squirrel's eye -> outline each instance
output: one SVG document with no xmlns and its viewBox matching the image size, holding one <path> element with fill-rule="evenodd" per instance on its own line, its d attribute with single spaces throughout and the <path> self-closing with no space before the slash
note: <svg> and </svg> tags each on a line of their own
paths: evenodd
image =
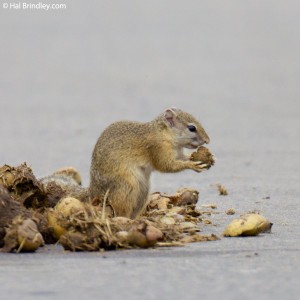
<svg viewBox="0 0 300 300">
<path fill-rule="evenodd" d="M 190 132 L 196 132 L 196 127 L 193 125 L 188 125 L 188 128 Z"/>
</svg>

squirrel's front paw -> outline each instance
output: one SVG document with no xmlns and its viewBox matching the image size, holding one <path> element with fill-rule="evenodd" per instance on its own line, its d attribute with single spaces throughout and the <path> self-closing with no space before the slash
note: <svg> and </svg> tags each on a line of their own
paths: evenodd
<svg viewBox="0 0 300 300">
<path fill-rule="evenodd" d="M 192 161 L 194 162 L 190 162 L 190 168 L 195 171 L 197 172 L 201 172 L 205 170 L 207 170 L 208 166 L 208 165 L 200 161 Z"/>
</svg>

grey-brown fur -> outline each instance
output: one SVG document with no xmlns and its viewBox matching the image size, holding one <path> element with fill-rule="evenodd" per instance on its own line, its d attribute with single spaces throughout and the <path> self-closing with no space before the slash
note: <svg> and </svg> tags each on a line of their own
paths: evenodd
<svg viewBox="0 0 300 300">
<path fill-rule="evenodd" d="M 134 218 L 142 212 L 146 205 L 150 186 L 150 175 L 153 170 L 157 170 L 163 172 L 178 172 L 185 169 L 191 169 L 200 173 L 206 167 L 199 162 L 193 162 L 183 155 L 183 148 L 196 148 L 201 145 L 209 142 L 209 138 L 202 126 L 193 116 L 180 110 L 172 108 L 167 110 L 151 122 L 143 123 L 127 121 L 122 121 L 114 123 L 107 127 L 101 135 L 98 140 L 93 151 L 90 172 L 90 194 L 92 198 L 96 198 L 103 199 L 105 194 L 109 189 L 108 200 L 113 207 L 118 216 L 124 216 Z M 191 124 L 196 125 L 197 132 L 190 132 L 187 126 Z"/>
</svg>

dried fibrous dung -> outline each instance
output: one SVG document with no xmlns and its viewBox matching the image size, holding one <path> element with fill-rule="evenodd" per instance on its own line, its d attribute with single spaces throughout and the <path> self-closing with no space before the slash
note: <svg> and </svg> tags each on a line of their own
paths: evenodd
<svg viewBox="0 0 300 300">
<path fill-rule="evenodd" d="M 182 206 L 174 206 L 168 210 L 170 214 L 171 213 L 178 214 L 178 215 L 182 215 L 186 212 L 186 208 Z"/>
<path fill-rule="evenodd" d="M 5 186 L 3 187 L 9 188 L 13 185 L 14 179 L 14 174 L 13 174 L 10 166 L 6 165 L 0 167 L 0 185 Z"/>
<path fill-rule="evenodd" d="M 31 210 L 32 214 L 31 218 L 37 225 L 39 232 L 41 233 L 46 244 L 53 244 L 57 241 L 56 240 L 53 236 L 52 231 L 49 225 L 47 217 L 47 210 L 49 209 L 44 209 L 46 210 L 42 213 L 41 213 L 37 211 Z"/>
<path fill-rule="evenodd" d="M 201 228 L 199 226 L 192 222 L 182 222 L 178 224 L 180 229 L 184 232 L 194 232 L 192 233 L 200 232 L 201 230 Z"/>
<path fill-rule="evenodd" d="M 219 184 L 217 184 L 217 188 L 219 192 L 219 195 L 223 195 L 224 196 L 228 195 L 228 191 L 223 185 Z"/>
<path fill-rule="evenodd" d="M 4 238 L 6 234 L 6 228 L 7 228 L 11 225 L 13 220 L 16 216 L 21 215 L 25 217 L 30 217 L 31 213 L 24 208 L 21 204 L 13 199 L 8 192 L 8 191 L 5 187 L 0 185 L 0 248 L 3 247 L 4 243 Z"/>
<path fill-rule="evenodd" d="M 268 220 L 264 217 L 259 214 L 253 213 L 249 213 L 251 214 L 246 214 L 241 216 L 239 219 L 235 219 L 228 225 L 223 234 L 225 236 L 231 237 L 242 236 L 254 236 L 260 234 L 258 233 L 266 232 L 270 232 L 273 224 Z"/>
<path fill-rule="evenodd" d="M 165 197 L 169 198 L 172 204 L 178 206 L 183 206 L 187 205 L 196 204 L 198 201 L 199 195 L 199 191 L 189 188 L 182 188 L 178 190 L 177 190 L 175 194 L 173 195 L 165 195 Z"/>
<path fill-rule="evenodd" d="M 0 168 L 0 184 L 4 185 L 8 190 L 11 196 L 27 208 L 39 209 L 43 211 L 46 208 L 55 206 L 60 199 L 66 196 L 74 196 L 82 200 L 88 200 L 88 189 L 83 187 L 78 183 L 81 183 L 81 178 L 79 173 L 73 167 L 68 167 L 60 169 L 51 175 L 38 180 L 34 175 L 31 169 L 25 163 L 16 167 L 12 167 L 8 165 L 5 165 Z"/>
<path fill-rule="evenodd" d="M 32 207 L 36 208 L 45 206 L 45 198 L 43 186 L 36 178 L 29 167 L 24 163 L 17 167 L 13 167 L 6 165 L 0 168 L 0 177 L 1 177 L 4 185 L 8 190 L 11 196 L 26 207 Z"/>
<path fill-rule="evenodd" d="M 94 251 L 105 248 L 116 246 L 112 241 L 114 237 L 109 226 L 113 226 L 110 222 L 111 218 L 106 215 L 106 210 L 99 207 L 95 207 L 90 203 L 84 203 L 75 198 L 67 197 L 60 200 L 57 204 L 54 209 L 49 209 L 48 214 L 49 227 L 52 231 L 53 235 L 67 250 L 78 251 Z M 120 228 L 127 225 L 132 220 L 120 217 L 119 217 L 114 221 L 120 223 Z"/>
<path fill-rule="evenodd" d="M 148 206 L 148 210 L 158 209 L 159 210 L 164 210 L 168 209 L 169 204 L 170 200 L 169 198 L 163 196 L 158 192 L 150 195 L 150 198 Z"/>
<path fill-rule="evenodd" d="M 202 212 L 195 206 L 197 205 L 188 205 L 184 208 L 186 208 L 185 215 L 189 217 L 190 218 L 196 218 L 196 221 L 200 220 L 202 220 L 198 218 L 202 215 Z"/>
<path fill-rule="evenodd" d="M 20 217 L 24 219 L 30 219 L 34 220 L 38 227 L 39 232 L 43 235 L 46 243 L 53 243 L 54 241 L 50 232 L 47 220 L 44 214 L 38 212 L 30 209 L 26 209 L 21 203 L 13 199 L 6 188 L 0 185 L 0 248 L 4 246 L 4 240 L 6 233 L 6 229 L 12 225 L 14 219 Z"/>
<path fill-rule="evenodd" d="M 137 219 L 133 220 L 122 217 L 115 217 L 113 218 L 103 215 L 103 211 L 90 204 L 84 203 L 84 210 L 68 218 L 64 226 L 67 230 L 62 236 L 61 234 L 59 241 L 66 250 L 77 251 L 97 251 L 101 249 L 136 248 L 145 248 L 167 243 L 173 245 L 202 240 L 217 239 L 212 237 L 196 237 L 201 229 L 197 224 L 200 219 L 189 215 L 181 215 L 162 210 L 154 210 L 148 214 Z M 186 211 L 193 210 L 192 205 Z M 190 239 L 186 239 L 186 236 L 194 236 Z"/>
<path fill-rule="evenodd" d="M 118 242 L 115 233 L 121 230 L 112 219 L 107 217 L 101 213 L 101 211 L 92 205 L 86 203 L 84 210 L 80 211 L 76 214 L 74 214 L 65 219 L 65 224 L 60 223 L 67 229 L 67 232 L 60 237 L 59 241 L 66 250 L 77 251 L 97 251 L 101 249 L 114 249 L 118 247 Z M 120 221 L 122 228 L 124 225 L 124 220 Z"/>
<path fill-rule="evenodd" d="M 213 234 L 209 235 L 203 235 L 196 234 L 192 235 L 189 235 L 182 238 L 181 242 L 184 243 L 202 242 L 209 241 L 213 241 L 220 240 L 220 239 L 217 235 Z"/>
<path fill-rule="evenodd" d="M 70 231 L 65 234 L 61 236 L 60 240 L 59 240 L 65 250 L 74 251 L 95 251 L 100 250 L 99 244 L 100 245 L 101 244 L 101 240 L 99 235 L 95 234 L 95 235 L 81 233 L 80 231 Z"/>
<path fill-rule="evenodd" d="M 202 223 L 203 221 L 203 224 L 207 225 L 211 225 L 212 223 L 212 221 L 208 219 L 203 219 Z"/>
<path fill-rule="evenodd" d="M 162 216 L 160 219 L 159 217 L 159 222 L 165 225 L 173 225 L 177 222 L 176 221 L 174 217 L 174 215 L 166 215 Z"/>
<path fill-rule="evenodd" d="M 190 159 L 190 160 L 195 161 L 201 161 L 202 163 L 207 165 L 207 169 L 214 165 L 215 161 L 213 154 L 211 153 L 209 149 L 203 146 L 199 146 L 196 151 L 191 154 Z"/>
<path fill-rule="evenodd" d="M 6 234 L 4 238 L 4 245 L 1 251 L 4 252 L 10 252 L 14 251 L 21 252 L 34 251 L 38 248 L 44 245 L 44 241 L 42 236 L 38 229 L 36 224 L 33 220 L 29 219 L 25 219 L 20 216 L 18 216 L 13 219 L 12 223 L 6 230 Z"/>
<path fill-rule="evenodd" d="M 0 227 L 0 242 L 6 251 L 32 251 L 36 246 L 35 242 L 43 243 L 37 229 L 42 235 L 47 244 L 59 240 L 65 249 L 73 251 L 98 251 L 102 249 L 135 248 L 143 248 L 161 246 L 177 246 L 190 242 L 212 240 L 216 240 L 216 236 L 204 236 L 199 234 L 200 228 L 198 224 L 202 222 L 201 216 L 202 212 L 195 207 L 200 193 L 196 190 L 184 188 L 179 190 L 173 195 L 158 193 L 153 194 L 144 215 L 134 220 L 121 217 L 113 217 L 114 213 L 109 205 L 104 201 L 98 205 L 95 199 L 89 199 L 88 189 L 84 189 L 80 184 L 81 180 L 79 173 L 74 169 L 69 167 L 56 171 L 51 175 L 40 180 L 36 179 L 30 168 L 25 164 L 18 167 L 3 166 L 0 170 L 1 181 L 8 189 L 3 188 L 0 204 L 6 217 L 2 219 L 4 223 Z M 31 229 L 33 235 L 29 238 L 28 233 Z M 77 197 L 70 200 L 69 196 Z M 26 238 L 21 235 L 25 232 Z M 26 245 L 27 239 L 30 243 Z M 24 225 L 26 230 L 22 230 Z"/>
<path fill-rule="evenodd" d="M 49 183 L 42 185 L 44 186 L 44 190 L 45 196 L 47 200 L 47 207 L 54 207 L 59 201 L 61 199 L 67 195 L 67 192 L 58 184 L 54 181 L 50 181 Z"/>
<path fill-rule="evenodd" d="M 235 209 L 231 208 L 227 209 L 225 213 L 228 215 L 232 215 L 235 214 Z"/>
<path fill-rule="evenodd" d="M 189 188 L 182 188 L 178 190 L 177 190 L 175 194 L 171 195 L 167 194 L 163 194 L 158 192 L 151 194 L 147 210 L 159 209 L 160 210 L 166 210 L 176 206 L 181 207 L 179 206 L 193 205 L 197 203 L 198 201 L 199 196 L 199 192 L 197 190 Z"/>
<path fill-rule="evenodd" d="M 207 208 L 216 209 L 217 208 L 217 204 L 213 203 L 211 204 L 203 204 L 200 206 Z"/>
<path fill-rule="evenodd" d="M 92 221 L 85 223 L 83 219 L 77 223 L 73 230 L 68 231 L 68 232 L 60 237 L 60 242 L 66 250 L 77 251 L 97 251 L 101 249 L 133 248 L 131 247 L 145 248 L 153 246 L 163 237 L 162 232 L 158 229 L 146 222 L 140 221 L 132 222 L 130 226 L 128 226 L 127 231 L 121 230 L 117 220 L 96 218 Z M 85 231 L 81 231 L 83 227 Z"/>
<path fill-rule="evenodd" d="M 26 219 L 24 220 L 20 219 L 14 221 L 13 224 L 17 224 L 18 225 L 17 230 L 18 240 L 19 246 L 18 251 L 34 251 L 38 248 L 44 245 L 44 240 L 41 234 L 38 230 L 36 223 L 32 220 L 30 219 Z"/>
<path fill-rule="evenodd" d="M 68 196 L 76 198 L 83 202 L 88 202 L 90 198 L 89 195 L 89 189 L 81 186 L 73 186 L 75 187 L 68 186 L 70 187 L 65 187 L 65 194 Z"/>
</svg>

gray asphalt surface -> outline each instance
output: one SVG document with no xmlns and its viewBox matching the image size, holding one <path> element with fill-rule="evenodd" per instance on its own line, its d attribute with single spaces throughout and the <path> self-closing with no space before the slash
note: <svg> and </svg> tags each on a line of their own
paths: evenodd
<svg viewBox="0 0 300 300">
<path fill-rule="evenodd" d="M 189 245 L 182 248 L 122 251 L 99 253 L 66 253 L 58 246 L 47 247 L 33 254 L 0 254 L 0 299 L 149 299 L 299 299 L 300 259 L 299 206 L 300 124 L 299 57 L 300 35 L 300 4 L 296 1 L 170 1 L 105 1 L 49 0 L 44 3 L 64 3 L 68 8 L 57 10 L 0 9 L 0 113 L 0 164 L 17 165 L 25 161 L 31 166 L 37 176 L 45 176 L 61 166 L 73 165 L 83 175 L 84 185 L 88 185 L 90 156 L 97 138 L 103 129 L 113 121 L 123 119 L 149 121 L 169 106 L 175 106 L 192 113 L 202 122 L 211 138 L 210 148 L 217 158 L 216 165 L 207 172 L 199 174 L 188 171 L 177 174 L 153 174 L 152 191 L 173 192 L 184 185 L 201 190 L 199 204 L 216 203 L 218 213 L 210 217 L 215 225 L 204 227 L 204 232 L 221 234 L 230 220 L 242 213 L 257 210 L 274 223 L 272 233 L 250 238 L 223 238 L 219 241 Z M 215 186 L 219 182 L 229 189 L 229 197 L 219 196 Z M 238 213 L 234 216 L 226 216 L 223 211 L 232 207 Z"/>
</svg>

